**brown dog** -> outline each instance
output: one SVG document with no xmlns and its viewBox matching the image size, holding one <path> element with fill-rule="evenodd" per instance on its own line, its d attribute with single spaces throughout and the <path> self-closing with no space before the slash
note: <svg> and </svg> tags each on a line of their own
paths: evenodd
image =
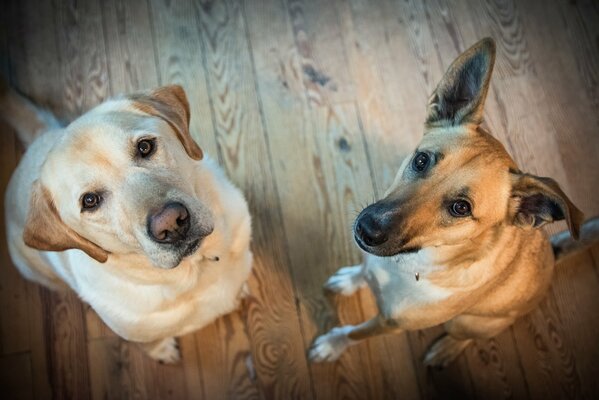
<svg viewBox="0 0 599 400">
<path fill-rule="evenodd" d="M 383 199 L 365 208 L 358 217 L 354 226 L 355 241 L 365 253 L 363 264 L 342 268 L 326 282 L 325 289 L 345 295 L 353 294 L 360 287 L 368 285 L 376 297 L 380 314 L 361 325 L 335 328 L 315 340 L 309 354 L 312 361 L 329 361 L 337 359 L 348 346 L 375 335 L 426 328 L 443 323 L 447 333 L 432 346 L 425 358 L 426 365 L 446 366 L 474 339 L 493 337 L 513 324 L 516 318 L 529 312 L 539 303 L 549 286 L 555 261 L 550 241 L 539 227 L 549 222 L 565 219 L 573 237 L 578 239 L 583 216 L 552 179 L 539 177 L 521 172 L 503 146 L 480 126 L 495 57 L 495 42 L 488 38 L 479 42 L 458 57 L 450 67 L 430 99 L 423 138 L 413 155 L 403 162 L 392 185 Z M 596 220 L 584 227 L 584 242 L 592 241 L 599 231 Z M 559 248 L 572 248 L 571 238 L 556 237 Z"/>
</svg>

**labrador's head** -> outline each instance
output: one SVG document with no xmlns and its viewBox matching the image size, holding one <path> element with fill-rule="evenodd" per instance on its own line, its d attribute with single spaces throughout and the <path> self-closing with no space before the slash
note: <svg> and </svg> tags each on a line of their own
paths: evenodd
<svg viewBox="0 0 599 400">
<path fill-rule="evenodd" d="M 62 138 L 56 142 L 43 164 L 40 177 L 33 185 L 29 215 L 24 232 L 25 243 L 31 247 L 49 251 L 59 251 L 76 248 L 82 250 L 98 261 L 105 262 L 110 254 L 145 254 L 156 267 L 173 268 L 186 256 L 195 252 L 200 246 L 204 237 L 211 234 L 214 228 L 214 218 L 210 207 L 209 188 L 198 189 L 198 173 L 202 152 L 189 133 L 189 107 L 183 88 L 174 85 L 160 88 L 149 92 L 110 100 L 93 109 L 70 124 Z"/>
</svg>

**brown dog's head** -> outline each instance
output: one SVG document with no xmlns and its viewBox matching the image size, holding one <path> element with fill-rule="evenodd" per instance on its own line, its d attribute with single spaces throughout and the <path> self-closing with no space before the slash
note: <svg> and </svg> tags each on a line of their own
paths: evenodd
<svg viewBox="0 0 599 400">
<path fill-rule="evenodd" d="M 510 224 L 525 228 L 537 228 L 551 221 L 566 219 L 572 235 L 577 238 L 583 216 L 552 179 L 521 173 L 502 145 L 480 127 L 484 103 L 488 90 L 495 57 L 495 45 L 493 39 L 487 38 L 480 41 L 457 58 L 452 64 L 430 98 L 423 139 L 412 156 L 404 160 L 393 183 L 383 199 L 365 208 L 356 219 L 354 233 L 358 245 L 366 251 L 379 256 L 389 256 L 431 247 L 454 245 L 475 239 L 494 226 Z"/>
<path fill-rule="evenodd" d="M 80 117 L 59 133 L 42 165 L 39 179 L 33 184 L 28 217 L 22 237 L 28 246 L 45 251 L 59 251 L 78 248 L 100 262 L 105 262 L 110 254 L 144 254 L 156 267 L 171 268 L 179 264 L 182 258 L 196 251 L 204 237 L 210 234 L 215 227 L 211 207 L 209 182 L 202 182 L 201 164 L 202 152 L 191 136 L 189 130 L 189 107 L 183 88 L 173 85 L 134 95 L 109 100 Z"/>
</svg>

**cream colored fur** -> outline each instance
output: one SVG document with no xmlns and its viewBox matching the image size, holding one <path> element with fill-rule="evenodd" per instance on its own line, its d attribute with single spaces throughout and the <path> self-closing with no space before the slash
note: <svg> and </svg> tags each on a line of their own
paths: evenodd
<svg viewBox="0 0 599 400">
<path fill-rule="evenodd" d="M 10 255 L 23 277 L 53 289 L 69 287 L 94 309 L 105 323 L 119 335 L 128 340 L 142 343 L 151 356 L 167 363 L 179 360 L 178 348 L 173 338 L 194 331 L 237 308 L 252 267 L 250 215 L 243 195 L 226 177 L 214 161 L 207 157 L 197 161 L 198 148 L 189 150 L 175 133 L 175 127 L 186 133 L 185 118 L 175 122 L 185 125 L 183 129 L 160 115 L 150 115 L 136 97 L 121 97 L 106 102 L 88 112 L 66 127 L 43 132 L 29 147 L 13 175 L 6 193 L 6 218 Z M 62 224 L 109 255 L 103 263 L 77 248 L 60 251 L 41 251 L 25 244 L 24 233 L 28 224 L 37 224 L 28 217 L 32 212 L 32 187 L 41 185 L 56 209 Z M 149 240 L 146 227 L 147 215 L 153 209 L 170 200 L 180 201 L 186 205 L 196 224 L 214 228 L 194 253 L 184 258 Z M 167 87 L 143 95 L 143 101 L 154 101 L 157 94 L 167 117 L 171 117 L 169 107 L 189 108 L 181 87 Z M 156 139 L 157 151 L 149 160 L 135 160 L 135 142 L 146 135 Z M 104 190 L 106 198 L 96 212 L 82 212 L 80 196 L 92 190 Z"/>
</svg>

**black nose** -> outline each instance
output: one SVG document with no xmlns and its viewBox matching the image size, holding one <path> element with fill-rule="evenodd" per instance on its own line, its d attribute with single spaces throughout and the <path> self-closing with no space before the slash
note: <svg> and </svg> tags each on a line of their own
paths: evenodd
<svg viewBox="0 0 599 400">
<path fill-rule="evenodd" d="M 368 214 L 365 214 L 360 217 L 356 223 L 355 229 L 355 233 L 362 242 L 368 246 L 375 247 L 380 245 L 387 241 L 388 237 L 386 233 L 377 221 L 377 220 Z"/>
<path fill-rule="evenodd" d="M 155 241 L 159 243 L 166 243 L 173 244 L 181 241 L 185 239 L 190 227 L 190 219 L 188 210 L 183 204 L 176 202 L 167 203 L 164 207 L 154 214 L 149 214 L 147 223 L 149 236 Z"/>
</svg>

